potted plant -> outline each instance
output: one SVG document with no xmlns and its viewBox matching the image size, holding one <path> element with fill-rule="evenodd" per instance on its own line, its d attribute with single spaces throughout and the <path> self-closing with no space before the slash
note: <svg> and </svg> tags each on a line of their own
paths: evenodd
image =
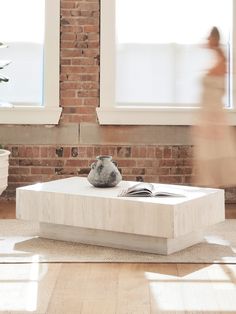
<svg viewBox="0 0 236 314">
<path fill-rule="evenodd" d="M 0 69 L 5 69 L 3 68 L 11 63 L 11 61 L 7 60 L 0 60 Z M 2 75 L 0 75 L 0 83 L 4 82 L 8 82 L 9 80 L 8 78 Z M 0 43 L 0 49 L 5 48 L 9 47 L 5 44 L 1 42 Z"/>
<path fill-rule="evenodd" d="M 2 148 L 0 144 L 0 195 L 1 195 L 3 191 L 7 188 L 8 182 L 8 177 L 9 159 L 10 151 L 3 149 Z"/>
<path fill-rule="evenodd" d="M 12 61 L 6 60 L 0 60 L 0 69 L 2 69 L 6 66 L 10 64 L 9 63 Z M 9 80 L 8 78 L 2 75 L 0 75 L 0 83 L 3 82 L 8 82 Z M 7 45 L 2 43 L 1 41 L 0 43 L 0 49 L 5 48 L 9 47 Z"/>
</svg>

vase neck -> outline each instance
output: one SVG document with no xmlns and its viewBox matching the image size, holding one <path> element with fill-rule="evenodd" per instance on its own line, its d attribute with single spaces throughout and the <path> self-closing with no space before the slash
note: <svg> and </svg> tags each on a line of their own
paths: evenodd
<svg viewBox="0 0 236 314">
<path fill-rule="evenodd" d="M 106 155 L 100 155 L 102 156 L 97 156 L 96 158 L 97 160 L 106 161 L 104 160 L 108 161 L 111 161 L 112 160 L 112 156 Z"/>
</svg>

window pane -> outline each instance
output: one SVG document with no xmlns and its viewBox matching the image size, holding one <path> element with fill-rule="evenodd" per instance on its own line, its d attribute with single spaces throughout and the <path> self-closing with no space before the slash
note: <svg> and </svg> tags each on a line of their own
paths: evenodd
<svg viewBox="0 0 236 314">
<path fill-rule="evenodd" d="M 0 83 L 0 104 L 3 105 L 11 104 L 16 105 L 42 105 L 43 81 L 43 52 L 44 36 L 45 0 L 0 0 L 0 42 L 5 44 L 8 47 L 0 46 L 0 70 L 0 74 L 10 81 Z"/>
<path fill-rule="evenodd" d="M 211 52 L 202 46 L 211 28 L 215 25 L 221 30 L 222 42 L 228 56 L 230 44 L 230 33 L 232 25 L 232 0 L 116 0 L 116 102 L 123 104 L 170 104 L 174 103 L 184 105 L 198 103 L 201 90 L 200 80 L 204 72 L 213 60 Z"/>
</svg>

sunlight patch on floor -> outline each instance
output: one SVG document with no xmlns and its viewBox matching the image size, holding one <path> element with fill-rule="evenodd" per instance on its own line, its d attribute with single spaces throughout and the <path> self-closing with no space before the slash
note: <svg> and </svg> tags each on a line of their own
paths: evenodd
<svg viewBox="0 0 236 314">
<path fill-rule="evenodd" d="M 29 264 L 20 264 L 16 267 L 15 265 L 11 264 L 1 265 L 0 284 L 0 311 L 33 311 L 37 310 L 38 294 L 38 286 L 39 280 L 46 272 L 47 265 L 41 265 L 38 263 L 39 259 L 39 255 L 32 256 L 33 262 Z"/>
<path fill-rule="evenodd" d="M 202 269 L 197 269 L 195 265 L 190 265 L 188 271 L 186 271 L 186 266 L 177 265 L 178 272 L 174 275 L 152 272 L 145 273 L 145 278 L 151 282 L 149 282 L 152 304 L 155 307 L 156 311 L 191 311 L 208 311 L 213 313 L 217 313 L 219 309 L 226 311 L 232 311 L 236 312 L 236 267 L 228 267 L 228 265 L 202 265 Z"/>
</svg>

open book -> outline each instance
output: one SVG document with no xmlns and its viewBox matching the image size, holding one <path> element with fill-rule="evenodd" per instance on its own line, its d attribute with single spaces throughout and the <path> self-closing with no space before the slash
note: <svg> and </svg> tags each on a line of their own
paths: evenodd
<svg viewBox="0 0 236 314">
<path fill-rule="evenodd" d="M 153 184 L 149 183 L 140 182 L 140 183 L 134 185 L 125 190 L 121 191 L 121 193 L 117 196 L 126 197 L 157 197 L 161 196 L 161 197 L 165 196 L 178 197 L 184 197 L 185 195 L 183 191 L 181 189 L 173 188 L 169 186 L 165 187 L 165 185 L 160 185 L 156 187 Z"/>
</svg>

